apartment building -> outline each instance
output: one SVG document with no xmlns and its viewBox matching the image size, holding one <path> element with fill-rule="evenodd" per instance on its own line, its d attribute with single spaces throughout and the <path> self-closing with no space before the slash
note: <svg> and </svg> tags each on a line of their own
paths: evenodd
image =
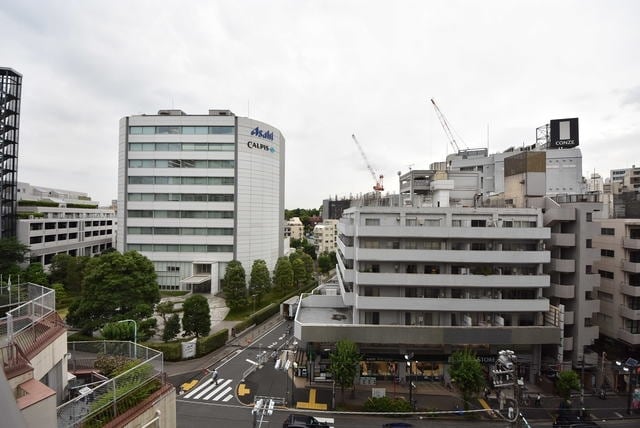
<svg viewBox="0 0 640 428">
<path fill-rule="evenodd" d="M 596 223 L 599 227 L 599 232 L 594 239 L 594 247 L 600 251 L 600 257 L 594 266 L 600 276 L 600 283 L 597 292 L 597 296 L 600 301 L 600 312 L 595 320 L 602 335 L 620 342 L 624 344 L 630 352 L 640 352 L 640 219 L 617 219 L 605 218 L 598 219 Z"/>
<path fill-rule="evenodd" d="M 498 350 L 508 348 L 516 351 L 520 359 L 520 375 L 530 379 L 540 371 L 544 354 L 555 354 L 562 335 L 559 308 L 553 308 L 543 292 L 550 287 L 550 278 L 544 269 L 550 262 L 550 252 L 544 244 L 550 239 L 550 229 L 544 226 L 542 209 L 533 208 L 490 208 L 450 207 L 439 197 L 440 206 L 407 207 L 397 198 L 384 202 L 358 203 L 346 210 L 338 224 L 337 256 L 338 262 L 335 290 L 324 295 L 309 295 L 302 299 L 294 327 L 295 336 L 310 349 L 320 350 L 330 348 L 335 341 L 346 338 L 357 343 L 363 358 L 360 369 L 361 378 L 411 374 L 417 380 L 435 380 L 448 376 L 446 369 L 451 352 L 471 345 L 485 364 L 493 364 Z M 414 353 L 410 368 L 405 367 L 403 354 Z M 322 375 L 322 364 L 311 368 L 314 376 Z"/>
<path fill-rule="evenodd" d="M 316 254 L 328 253 L 336 251 L 337 229 L 338 220 L 328 219 L 319 224 L 314 227 L 313 232 L 314 241 L 316 249 Z"/>
<path fill-rule="evenodd" d="M 292 217 L 286 222 L 285 229 L 285 237 L 289 237 L 293 239 L 299 240 L 304 237 L 304 225 L 299 217 Z"/>
<path fill-rule="evenodd" d="M 32 263 L 39 262 L 46 268 L 51 264 L 53 257 L 57 254 L 68 254 L 74 256 L 93 256 L 115 246 L 117 225 L 115 212 L 110 209 L 98 208 L 98 202 L 91 200 L 87 193 L 29 185 L 20 181 L 18 185 L 18 221 L 17 236 L 18 240 L 29 247 L 29 258 Z"/>
<path fill-rule="evenodd" d="M 255 259 L 264 259 L 271 270 L 284 251 L 283 231 L 285 138 L 274 126 L 248 118 L 238 117 L 228 110 L 209 110 L 208 114 L 190 115 L 178 110 L 161 110 L 155 115 L 140 115 L 124 117 L 120 121 L 118 197 L 118 247 L 120 251 L 137 250 L 154 262 L 160 287 L 166 289 L 197 290 L 214 293 L 220 290 L 220 281 L 230 260 L 238 260 L 249 270 Z"/>
<path fill-rule="evenodd" d="M 596 292 L 601 278 L 595 266 L 601 256 L 594 242 L 598 238 L 599 226 L 595 220 L 601 215 L 603 207 L 598 194 L 567 195 L 541 199 L 544 209 L 544 225 L 551 229 L 551 238 L 548 243 L 551 254 L 551 261 L 545 270 L 550 275 L 551 287 L 544 292 L 553 306 L 564 306 L 564 319 L 563 340 L 558 361 L 570 363 L 574 368 L 583 367 L 583 360 L 590 369 L 597 363 L 597 358 L 591 347 L 599 336 L 598 325 L 594 322 L 601 307 Z"/>
</svg>

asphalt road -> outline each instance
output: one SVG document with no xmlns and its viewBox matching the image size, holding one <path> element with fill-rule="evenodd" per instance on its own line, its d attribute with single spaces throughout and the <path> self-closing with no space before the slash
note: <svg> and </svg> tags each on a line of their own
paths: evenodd
<svg viewBox="0 0 640 428">
<path fill-rule="evenodd" d="M 263 396 L 290 403 L 292 391 L 297 391 L 296 401 L 304 400 L 308 393 L 304 388 L 298 389 L 293 388 L 291 373 L 275 368 L 271 356 L 274 351 L 283 359 L 287 349 L 294 349 L 295 342 L 288 332 L 289 323 L 281 321 L 262 334 L 249 333 L 229 347 L 215 359 L 209 359 L 199 363 L 194 360 L 192 365 L 196 370 L 171 376 L 169 380 L 178 387 L 185 382 L 197 380 L 197 385 L 177 398 L 177 427 L 188 428 L 212 426 L 227 428 L 260 426 L 265 427 L 280 427 L 291 411 L 277 406 L 272 415 L 265 415 L 261 423 L 255 423 L 252 413 L 254 396 Z M 508 427 L 509 423 L 499 420 L 468 420 L 463 417 L 435 420 L 418 416 L 391 419 L 360 414 L 304 411 L 303 413 L 330 419 L 335 427 L 379 427 L 388 422 L 408 422 L 414 427 L 468 427 L 481 425 L 488 427 Z M 640 427 L 640 420 L 621 420 L 626 414 L 626 396 L 612 396 L 605 401 L 593 396 L 585 396 L 585 405 L 601 427 Z M 550 427 L 559 401 L 559 397 L 546 397 L 541 408 L 530 407 L 521 409 L 532 427 Z M 218 368 L 219 378 L 216 386 L 212 383 L 211 376 L 204 373 L 203 368 Z M 318 397 L 331 391 L 318 389 Z M 326 396 L 321 400 L 327 402 Z"/>
</svg>

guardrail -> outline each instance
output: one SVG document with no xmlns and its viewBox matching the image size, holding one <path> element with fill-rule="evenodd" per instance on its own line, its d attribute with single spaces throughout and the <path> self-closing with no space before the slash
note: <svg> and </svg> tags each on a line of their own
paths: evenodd
<svg viewBox="0 0 640 428">
<path fill-rule="evenodd" d="M 57 407 L 57 415 L 58 427 L 97 427 L 102 426 L 120 414 L 137 404 L 147 396 L 159 388 L 164 382 L 162 353 L 147 347 L 128 342 L 114 341 L 103 341 L 99 342 L 68 342 L 68 349 L 70 356 L 68 363 L 70 371 L 93 368 L 97 359 L 102 355 L 119 356 L 139 363 L 120 374 L 112 378 L 99 383 L 93 387 L 86 386 L 77 388 L 77 396 Z"/>
</svg>

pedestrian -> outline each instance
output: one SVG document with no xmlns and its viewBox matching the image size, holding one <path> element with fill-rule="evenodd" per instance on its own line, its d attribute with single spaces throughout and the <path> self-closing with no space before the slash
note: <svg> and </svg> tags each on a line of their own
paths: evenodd
<svg viewBox="0 0 640 428">
<path fill-rule="evenodd" d="M 217 387 L 218 383 L 218 373 L 217 368 L 214 368 L 213 372 L 212 370 L 212 383 L 214 383 Z"/>
<path fill-rule="evenodd" d="M 535 407 L 541 407 L 541 395 L 539 392 L 536 397 L 535 403 Z"/>
</svg>

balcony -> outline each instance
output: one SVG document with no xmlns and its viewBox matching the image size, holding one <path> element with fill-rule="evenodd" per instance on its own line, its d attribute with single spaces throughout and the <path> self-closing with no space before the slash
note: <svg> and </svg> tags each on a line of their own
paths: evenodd
<svg viewBox="0 0 640 428">
<path fill-rule="evenodd" d="M 565 352 L 568 351 L 573 351 L 573 337 L 564 337 L 563 340 L 563 347 Z"/>
<path fill-rule="evenodd" d="M 573 299 L 575 296 L 575 285 L 568 285 L 558 284 L 552 283 L 551 286 L 550 291 L 553 296 L 564 299 Z"/>
<path fill-rule="evenodd" d="M 451 287 L 476 287 L 499 288 L 544 288 L 549 287 L 549 275 L 465 275 L 443 274 L 422 274 L 418 273 L 414 274 L 400 273 L 381 273 L 359 272 L 357 276 L 359 285 L 386 286 L 404 286 L 419 287 L 424 286 Z"/>
<path fill-rule="evenodd" d="M 624 305 L 620 305 L 619 308 L 619 314 L 623 317 L 632 320 L 640 320 L 640 309 L 636 309 L 636 310 L 629 308 L 628 307 Z"/>
<path fill-rule="evenodd" d="M 619 329 L 618 332 L 618 339 L 632 345 L 640 345 L 640 333 L 635 333 L 635 334 L 623 329 Z"/>
<path fill-rule="evenodd" d="M 640 286 L 632 286 L 628 284 L 624 283 L 621 283 L 620 288 L 620 292 L 626 295 L 636 297 L 640 297 Z"/>
<path fill-rule="evenodd" d="M 356 229 L 351 225 L 340 223 L 339 231 L 348 236 L 392 238 L 399 238 L 403 237 L 418 238 L 449 239 L 454 238 L 477 239 L 502 239 L 507 240 L 511 239 L 526 240 L 550 239 L 551 235 L 550 229 L 546 227 L 516 228 L 492 227 L 457 227 L 443 226 L 439 227 L 423 226 L 404 226 L 398 220 L 397 225 L 375 226 L 360 226 Z"/>
<path fill-rule="evenodd" d="M 377 249 L 359 248 L 357 252 L 357 258 L 361 261 L 416 262 L 423 262 L 426 260 L 437 263 L 510 263 L 517 264 L 548 263 L 550 259 L 550 253 L 547 251 L 475 251 L 453 250 L 424 250 L 402 249 L 391 250 L 387 249 Z"/>
<path fill-rule="evenodd" d="M 545 312 L 549 310 L 549 301 L 543 298 L 539 299 L 510 299 L 434 298 L 385 297 L 372 297 L 359 295 L 358 299 L 357 310 L 384 310 L 407 311 L 446 312 Z"/>
<path fill-rule="evenodd" d="M 568 247 L 575 247 L 575 234 L 571 233 L 551 233 L 551 246 Z"/>
<path fill-rule="evenodd" d="M 464 326 L 415 326 L 393 325 L 368 325 L 358 324 L 334 325 L 299 323 L 296 327 L 296 332 L 300 331 L 299 340 L 306 342 L 334 342 L 345 339 L 351 340 L 359 344 L 368 344 L 402 346 L 419 344 L 437 346 L 452 345 L 485 344 L 502 346 L 506 343 L 514 345 L 551 344 L 557 344 L 561 336 L 561 332 L 558 327 L 550 326 Z"/>
<path fill-rule="evenodd" d="M 634 273 L 640 273 L 640 263 L 636 263 L 625 260 L 623 260 L 623 264 L 622 269 L 627 272 Z"/>
<path fill-rule="evenodd" d="M 575 259 L 563 259 L 551 258 L 550 268 L 552 271 L 568 273 L 575 273 Z"/>
<path fill-rule="evenodd" d="M 574 325 L 575 315 L 574 311 L 567 311 L 565 312 L 564 323 L 566 325 Z"/>
<path fill-rule="evenodd" d="M 640 250 L 640 239 L 624 238 L 623 241 L 623 246 L 625 249 Z"/>
<path fill-rule="evenodd" d="M 600 311 L 600 300 L 586 300 L 584 303 L 584 308 L 585 314 L 591 314 L 591 317 L 592 316 Z"/>
<path fill-rule="evenodd" d="M 576 220 L 576 212 L 575 208 L 571 207 L 561 207 L 557 208 L 550 208 L 546 210 L 543 216 L 545 226 L 549 227 L 559 222 L 568 222 Z"/>
</svg>

